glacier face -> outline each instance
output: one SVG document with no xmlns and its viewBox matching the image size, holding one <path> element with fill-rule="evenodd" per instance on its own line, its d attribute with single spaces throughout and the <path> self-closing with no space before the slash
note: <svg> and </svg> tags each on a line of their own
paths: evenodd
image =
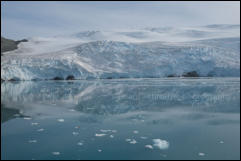
<svg viewBox="0 0 241 161">
<path fill-rule="evenodd" d="M 1 58 L 1 79 L 6 80 L 41 80 L 57 78 L 66 79 L 69 75 L 73 76 L 77 79 L 114 78 L 145 78 L 175 76 L 181 76 L 185 73 L 193 71 L 197 72 L 199 76 L 236 77 L 240 76 L 240 25 L 209 25 L 200 27 L 184 28 L 163 27 L 157 28 L 146 28 L 138 30 L 108 31 L 91 31 L 81 32 L 69 36 L 65 35 L 48 38 L 33 38 L 26 42 L 19 44 L 19 49 L 5 53 Z"/>
</svg>

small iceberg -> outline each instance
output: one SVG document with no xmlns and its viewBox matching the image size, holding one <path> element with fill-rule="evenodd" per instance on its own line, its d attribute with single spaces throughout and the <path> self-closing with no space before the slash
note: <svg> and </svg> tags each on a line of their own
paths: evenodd
<svg viewBox="0 0 241 161">
<path fill-rule="evenodd" d="M 71 133 L 75 136 L 79 135 L 79 132 L 73 132 Z"/>
<path fill-rule="evenodd" d="M 31 120 L 33 118 L 29 117 L 25 117 L 22 119 L 27 120 Z"/>
<path fill-rule="evenodd" d="M 33 126 L 36 126 L 40 124 L 36 122 L 35 122 L 30 124 Z"/>
<path fill-rule="evenodd" d="M 138 134 L 140 132 L 136 130 L 132 132 L 135 134 Z"/>
<path fill-rule="evenodd" d="M 39 132 L 41 132 L 45 130 L 42 128 L 37 130 Z"/>
<path fill-rule="evenodd" d="M 145 148 L 152 149 L 153 149 L 153 146 L 151 145 L 145 145 Z"/>
<path fill-rule="evenodd" d="M 78 142 L 77 145 L 79 146 L 83 146 L 83 143 L 82 142 Z"/>
<path fill-rule="evenodd" d="M 106 135 L 107 134 L 95 134 L 96 137 L 102 137 Z"/>
<path fill-rule="evenodd" d="M 37 140 L 30 140 L 27 142 L 32 143 L 37 143 Z"/>
<path fill-rule="evenodd" d="M 128 143 L 132 144 L 136 144 L 137 142 L 134 138 L 133 140 Z"/>
<path fill-rule="evenodd" d="M 201 156 L 205 156 L 205 153 L 200 152 L 198 155 Z"/>
<path fill-rule="evenodd" d="M 139 137 L 144 140 L 148 138 L 146 137 L 145 137 L 141 136 L 143 137 Z"/>
<path fill-rule="evenodd" d="M 60 155 L 60 152 L 52 152 L 52 155 Z"/>
<path fill-rule="evenodd" d="M 157 147 L 162 150 L 168 149 L 169 147 L 169 142 L 165 140 L 157 139 L 153 139 L 154 144 L 153 145 L 153 146 Z"/>
<path fill-rule="evenodd" d="M 64 122 L 66 120 L 62 119 L 59 119 L 56 121 L 60 122 Z"/>
</svg>

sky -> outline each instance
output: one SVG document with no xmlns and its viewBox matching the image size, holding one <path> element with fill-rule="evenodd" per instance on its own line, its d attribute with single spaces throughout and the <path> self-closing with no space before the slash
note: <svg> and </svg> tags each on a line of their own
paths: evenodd
<svg viewBox="0 0 241 161">
<path fill-rule="evenodd" d="M 198 26 L 210 24 L 240 24 L 240 1 L 208 1 L 204 2 L 200 1 L 187 2 L 163 1 L 151 1 L 127 2 L 122 1 L 116 2 L 104 1 L 94 2 L 88 1 L 84 2 L 78 1 L 29 1 L 1 1 L 1 35 L 5 37 L 17 40 L 18 39 L 40 36 L 51 36 L 63 34 L 69 34 L 81 31 L 90 30 L 111 30 L 126 29 L 150 27 L 175 26 L 175 27 L 192 26 Z"/>
</svg>

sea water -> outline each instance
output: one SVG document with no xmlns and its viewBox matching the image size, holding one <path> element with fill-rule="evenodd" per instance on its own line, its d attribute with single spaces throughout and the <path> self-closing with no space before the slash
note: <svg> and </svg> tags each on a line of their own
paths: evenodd
<svg viewBox="0 0 241 161">
<path fill-rule="evenodd" d="M 173 78 L 166 79 L 133 79 L 99 80 L 59 81 L 45 81 L 1 82 L 1 159 L 52 159 L 70 159 L 74 160 L 85 159 L 174 159 L 240 159 L 240 78 L 199 78 L 195 79 Z"/>
</svg>

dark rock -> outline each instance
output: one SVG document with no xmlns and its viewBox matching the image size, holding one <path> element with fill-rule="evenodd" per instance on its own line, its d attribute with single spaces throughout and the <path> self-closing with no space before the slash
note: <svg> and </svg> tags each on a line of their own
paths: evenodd
<svg viewBox="0 0 241 161">
<path fill-rule="evenodd" d="M 67 76 L 66 80 L 74 80 L 76 78 L 72 75 L 68 75 L 70 76 Z"/>
<path fill-rule="evenodd" d="M 171 74 L 166 77 L 178 77 L 176 75 L 172 74 Z"/>
<path fill-rule="evenodd" d="M 186 77 L 199 77 L 198 73 L 196 71 L 192 71 L 190 72 L 185 73 L 181 76 Z"/>
<path fill-rule="evenodd" d="M 3 37 L 1 37 L 1 56 L 3 52 L 11 51 L 16 49 L 18 48 L 17 45 L 22 42 L 26 42 L 29 40 L 25 39 L 17 41 L 11 40 L 12 39 L 7 39 Z"/>
<path fill-rule="evenodd" d="M 65 80 L 61 77 L 57 77 L 59 76 L 55 77 L 51 80 Z"/>
<path fill-rule="evenodd" d="M 18 79 L 12 78 L 7 81 L 20 81 Z"/>
</svg>

